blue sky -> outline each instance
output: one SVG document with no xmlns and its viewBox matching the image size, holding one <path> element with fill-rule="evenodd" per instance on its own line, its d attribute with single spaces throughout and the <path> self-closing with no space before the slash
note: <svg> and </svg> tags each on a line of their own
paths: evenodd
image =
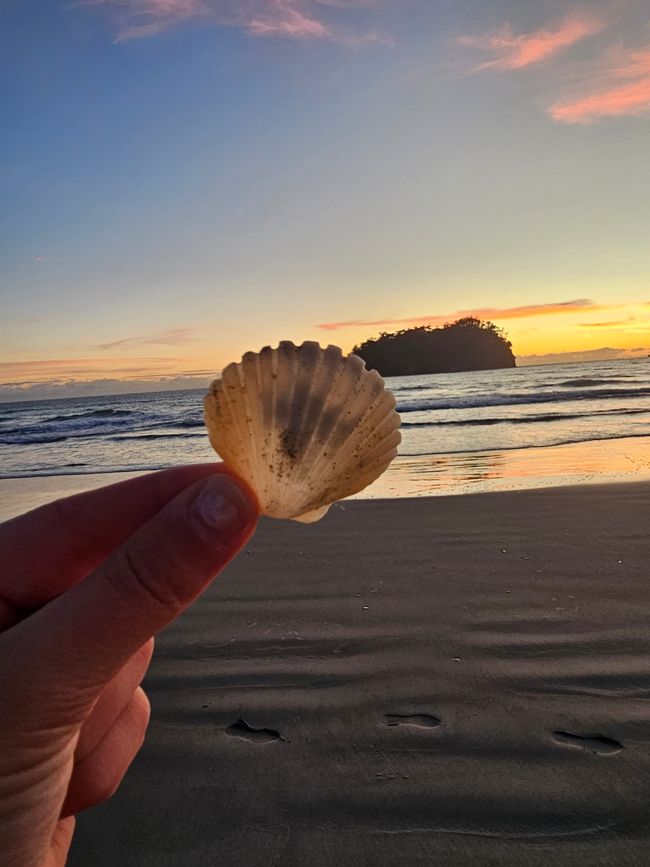
<svg viewBox="0 0 650 867">
<path fill-rule="evenodd" d="M 644 2 L 458 2 L 310 0 L 106 0 L 102 2 L 5 2 L 0 3 L 0 297 L 0 397 L 37 389 L 66 394 L 86 380 L 128 380 L 136 389 L 158 377 L 205 377 L 249 349 L 286 338 L 340 343 L 345 349 L 376 332 L 475 311 L 506 327 L 520 356 L 567 352 L 647 352 L 650 345 L 650 200 L 650 11 Z"/>
</svg>

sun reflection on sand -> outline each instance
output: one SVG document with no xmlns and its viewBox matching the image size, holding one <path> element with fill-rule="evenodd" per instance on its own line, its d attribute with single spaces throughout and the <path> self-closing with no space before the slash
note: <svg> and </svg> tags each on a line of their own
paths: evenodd
<svg viewBox="0 0 650 867">
<path fill-rule="evenodd" d="M 358 496 L 378 498 L 401 496 L 421 496 L 507 490 L 601 482 L 620 482 L 650 478 L 650 437 L 614 439 L 547 447 L 470 453 L 456 453 L 398 458 L 381 478 Z"/>
</svg>

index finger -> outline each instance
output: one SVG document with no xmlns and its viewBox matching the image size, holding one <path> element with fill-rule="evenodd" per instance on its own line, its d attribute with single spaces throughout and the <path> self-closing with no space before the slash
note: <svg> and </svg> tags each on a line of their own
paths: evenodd
<svg viewBox="0 0 650 867">
<path fill-rule="evenodd" d="M 84 578 L 134 531 L 152 517 L 183 489 L 210 474 L 226 472 L 224 464 L 213 463 L 178 467 L 144 475 L 125 481 L 56 501 L 0 524 L 0 597 L 15 608 L 33 608 L 42 606 Z"/>
</svg>

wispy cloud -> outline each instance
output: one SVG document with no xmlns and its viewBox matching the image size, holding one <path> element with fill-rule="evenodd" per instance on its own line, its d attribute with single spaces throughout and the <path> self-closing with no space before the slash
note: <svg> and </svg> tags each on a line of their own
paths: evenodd
<svg viewBox="0 0 650 867">
<path fill-rule="evenodd" d="M 577 299 L 561 302 L 527 305 L 504 308 L 476 308 L 468 310 L 461 310 L 443 315 L 437 314 L 418 317 L 371 320 L 352 320 L 317 324 L 317 327 L 326 330 L 336 330 L 348 327 L 373 327 L 402 325 L 406 326 L 427 325 L 440 325 L 467 316 L 474 316 L 481 319 L 496 320 L 523 318 L 556 314 L 560 314 L 611 309 L 611 305 L 599 305 L 588 299 Z"/>
<path fill-rule="evenodd" d="M 136 336 L 118 339 L 104 343 L 97 344 L 96 347 L 103 350 L 109 350 L 119 348 L 129 348 L 141 346 L 156 345 L 167 345 L 171 346 L 184 345 L 198 340 L 193 329 L 185 327 L 180 327 L 153 334 Z"/>
<path fill-rule="evenodd" d="M 510 70 L 519 69 L 545 60 L 585 38 L 597 34 L 605 28 L 607 22 L 598 15 L 576 12 L 567 17 L 553 28 L 542 29 L 522 34 L 516 34 L 510 24 L 505 24 L 499 29 L 490 33 L 477 36 L 463 36 L 458 39 L 461 44 L 488 53 L 491 58 L 477 66 L 478 70 L 494 69 L 501 70 Z"/>
<path fill-rule="evenodd" d="M 352 6 L 371 6 L 376 0 L 78 0 L 76 6 L 103 7 L 112 17 L 115 30 L 114 41 L 119 42 L 153 37 L 189 21 L 201 22 L 215 26 L 235 27 L 254 37 L 281 37 L 298 40 L 334 40 L 354 45 L 385 41 L 372 32 L 362 34 L 351 32 L 345 27 L 344 12 Z"/>
<path fill-rule="evenodd" d="M 605 117 L 636 116 L 650 114 L 650 44 L 640 48 L 628 49 L 618 46 L 609 53 L 604 63 L 600 63 L 584 81 L 581 87 L 581 93 L 570 98 L 557 101 L 549 107 L 549 113 L 555 121 L 571 124 L 591 124 Z"/>
<path fill-rule="evenodd" d="M 636 317 L 630 316 L 625 319 L 579 323 L 580 327 L 587 328 L 612 328 L 628 326 L 632 323 L 636 321 Z"/>
<path fill-rule="evenodd" d="M 288 2 L 277 1 L 266 4 L 268 8 L 264 12 L 253 18 L 245 25 L 248 32 L 255 36 L 282 36 L 306 39 L 314 39 L 331 38 L 333 33 L 330 27 L 316 18 L 310 17 Z"/>
</svg>

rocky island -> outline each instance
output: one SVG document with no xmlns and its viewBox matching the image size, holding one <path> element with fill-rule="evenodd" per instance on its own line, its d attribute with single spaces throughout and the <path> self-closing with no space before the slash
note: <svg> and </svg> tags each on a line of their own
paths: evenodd
<svg viewBox="0 0 650 867">
<path fill-rule="evenodd" d="M 466 317 L 440 327 L 421 326 L 392 333 L 385 332 L 354 347 L 353 352 L 361 357 L 369 369 L 375 369 L 383 376 L 398 376 L 509 368 L 515 367 L 516 363 L 511 344 L 504 332 L 497 325 L 472 317 Z"/>
</svg>

